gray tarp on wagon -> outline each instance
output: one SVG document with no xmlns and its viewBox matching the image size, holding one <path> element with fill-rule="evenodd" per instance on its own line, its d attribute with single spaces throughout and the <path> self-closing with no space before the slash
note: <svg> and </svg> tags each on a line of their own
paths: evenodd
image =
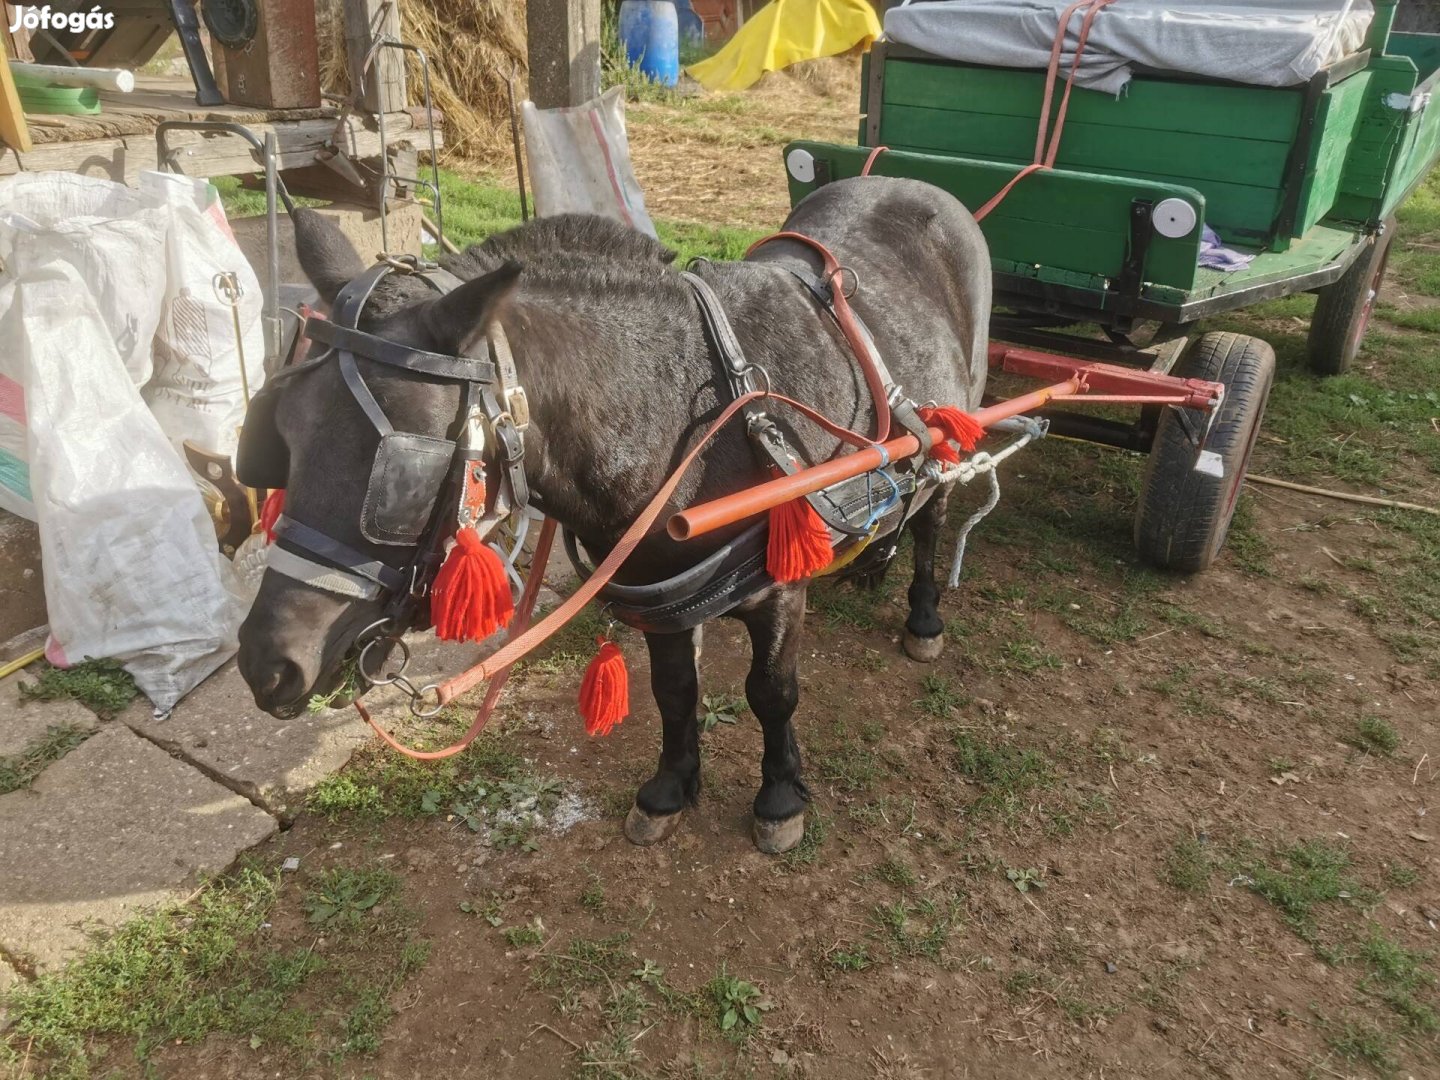
<svg viewBox="0 0 1440 1080">
<path fill-rule="evenodd" d="M 1123 90 L 1136 66 L 1266 86 L 1303 84 L 1318 70 L 1362 47 L 1373 17 L 1371 0 L 1297 0 L 1256 4 L 1250 0 L 1209 0 L 1180 4 L 1143 0 L 1118 0 L 1095 17 L 1076 80 L 1077 85 L 1116 94 Z M 888 39 L 949 59 L 996 66 L 1046 69 L 1060 15 L 1069 4 L 1064 0 L 927 0 L 891 8 L 883 23 Z M 1082 21 L 1083 8 L 1070 19 L 1061 71 L 1068 74 Z"/>
</svg>

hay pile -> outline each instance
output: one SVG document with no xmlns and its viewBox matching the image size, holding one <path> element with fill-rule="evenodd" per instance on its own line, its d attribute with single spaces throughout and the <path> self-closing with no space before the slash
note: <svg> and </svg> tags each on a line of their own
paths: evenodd
<svg viewBox="0 0 1440 1080">
<path fill-rule="evenodd" d="M 445 147 L 441 158 L 493 164 L 509 157 L 508 80 L 514 71 L 517 101 L 527 96 L 525 0 L 399 0 L 402 39 L 424 50 L 430 62 L 434 106 L 444 114 Z M 321 82 L 326 91 L 347 96 L 350 90 L 344 47 L 344 30 L 341 0 L 317 0 L 321 61 Z M 418 62 L 411 60 L 407 85 L 412 104 L 423 103 L 423 86 Z"/>
</svg>

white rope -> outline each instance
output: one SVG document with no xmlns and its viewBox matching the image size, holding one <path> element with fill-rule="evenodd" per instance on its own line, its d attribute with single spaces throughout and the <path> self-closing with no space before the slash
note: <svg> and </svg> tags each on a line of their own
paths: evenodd
<svg viewBox="0 0 1440 1080">
<path fill-rule="evenodd" d="M 997 468 L 991 467 L 986 473 L 990 482 L 990 494 L 983 506 L 969 517 L 959 531 L 948 582 L 950 588 L 958 587 L 969 534 L 975 526 L 987 516 L 997 505 L 1000 497 L 1000 487 Z M 978 454 L 971 460 L 978 465 L 983 463 L 978 460 L 988 455 Z"/>
</svg>

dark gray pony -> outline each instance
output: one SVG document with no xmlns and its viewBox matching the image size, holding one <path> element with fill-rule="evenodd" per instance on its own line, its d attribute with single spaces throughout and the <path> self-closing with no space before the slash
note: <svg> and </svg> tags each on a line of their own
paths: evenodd
<svg viewBox="0 0 1440 1080">
<path fill-rule="evenodd" d="M 443 297 L 403 274 L 387 277 L 365 309 L 361 330 L 438 353 L 483 356 L 486 329 L 498 319 L 512 346 L 533 411 L 524 466 L 542 510 L 572 530 L 596 559 L 608 552 L 730 397 L 692 293 L 660 244 L 602 218 L 566 216 L 530 222 L 444 261 L 465 284 Z M 987 246 L 972 216 L 953 197 L 920 182 L 878 177 L 836 182 L 820 188 L 794 210 L 783 227 L 822 241 L 859 280 L 852 304 L 867 324 L 895 379 L 912 399 L 974 408 L 983 389 L 991 292 Z M 779 239 L 742 262 L 710 264 L 699 271 L 718 294 L 750 361 L 766 370 L 776 391 L 808 403 L 854 431 L 874 431 L 872 402 L 849 345 L 788 265 L 823 272 L 817 254 L 797 242 Z M 281 400 L 277 424 L 291 456 L 286 511 L 375 559 L 396 559 L 396 552 L 365 541 L 358 522 L 378 437 L 330 363 L 292 381 Z M 239 666 L 261 709 L 292 716 L 312 694 L 331 690 L 359 632 L 378 618 L 382 601 L 352 601 L 269 571 L 240 634 Z M 804 581 L 767 588 L 728 613 L 746 625 L 753 648 L 745 692 L 765 737 L 760 789 L 754 803 L 756 843 L 765 851 L 785 851 L 801 839 L 806 795 L 792 719 L 798 701 L 797 658 L 806 600 Z M 647 634 L 653 690 L 664 725 L 658 770 L 639 790 L 625 832 L 637 844 L 668 837 L 701 787 L 697 706 L 701 628 L 674 634 Z M 460 389 L 360 359 L 362 373 L 396 429 L 454 439 L 459 428 Z M 904 640 L 909 656 L 927 662 L 939 656 L 943 631 L 933 561 L 946 504 L 943 487 L 911 515 L 915 561 Z M 675 494 L 676 507 L 716 497 L 767 480 L 738 419 L 711 444 Z M 295 221 L 300 261 L 326 301 L 365 268 L 348 244 L 318 216 L 299 212 Z M 681 544 L 657 530 L 635 551 L 616 580 L 633 585 L 666 579 L 694 564 L 740 531 L 741 526 Z M 780 406 L 770 412 L 812 463 L 836 454 L 838 441 Z M 894 531 L 898 513 L 880 525 Z"/>
</svg>

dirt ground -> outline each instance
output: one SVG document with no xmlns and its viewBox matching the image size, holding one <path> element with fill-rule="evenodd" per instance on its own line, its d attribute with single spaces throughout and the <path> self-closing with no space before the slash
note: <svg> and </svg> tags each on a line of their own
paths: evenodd
<svg viewBox="0 0 1440 1080">
<path fill-rule="evenodd" d="M 202 1037 L 144 1041 L 148 1063 L 135 1063 L 135 1039 L 97 1039 L 105 1075 L 250 1078 L 285 1076 L 967 1078 L 1228 1078 L 1440 1075 L 1433 959 L 1440 913 L 1436 826 L 1427 817 L 1440 768 L 1436 576 L 1440 533 L 1423 518 L 1256 486 L 1247 488 L 1231 548 L 1213 570 L 1190 579 L 1153 573 L 1135 563 L 1128 538 L 1142 463 L 1118 453 L 1052 440 L 1010 463 L 1001 506 L 975 533 L 961 586 L 944 597 L 948 650 L 930 667 L 906 660 L 898 645 L 907 577 L 904 557 L 879 593 L 815 586 L 797 725 L 814 799 L 805 844 L 785 858 L 760 856 L 749 842 L 749 807 L 758 781 L 759 729 L 738 705 L 749 649 L 737 624 L 712 624 L 704 653 L 704 793 L 676 836 L 651 850 L 627 845 L 619 823 L 657 754 L 658 726 L 641 639 L 624 633 L 634 713 L 610 738 L 586 739 L 572 704 L 588 649 L 563 645 L 525 669 L 502 711 L 501 731 L 446 771 L 420 771 L 367 751 L 253 861 L 279 884 L 247 950 L 315 964 L 314 979 L 286 985 L 284 1016 L 307 1015 L 295 1025 L 213 1024 Z M 760 130 L 853 139 L 853 85 L 815 89 L 792 82 L 705 112 L 644 102 L 630 107 L 636 164 L 655 216 L 757 227 L 777 223 L 786 206 L 778 139 Z M 1283 303 L 1246 315 L 1242 325 L 1276 343 L 1283 366 L 1254 470 L 1437 504 L 1437 456 L 1409 441 L 1424 418 L 1350 431 L 1344 411 L 1300 368 L 1305 313 Z M 1434 333 L 1401 316 L 1434 306 L 1403 277 L 1388 286 L 1396 298 L 1346 393 L 1415 396 L 1415 370 L 1440 376 Z M 316 903 L 342 872 L 389 875 L 346 924 Z M 965 491 L 951 505 L 952 532 L 981 494 Z M 1371 477 L 1350 457 L 1363 443 L 1380 470 Z M 300 870 L 272 876 L 293 855 Z"/>
</svg>

